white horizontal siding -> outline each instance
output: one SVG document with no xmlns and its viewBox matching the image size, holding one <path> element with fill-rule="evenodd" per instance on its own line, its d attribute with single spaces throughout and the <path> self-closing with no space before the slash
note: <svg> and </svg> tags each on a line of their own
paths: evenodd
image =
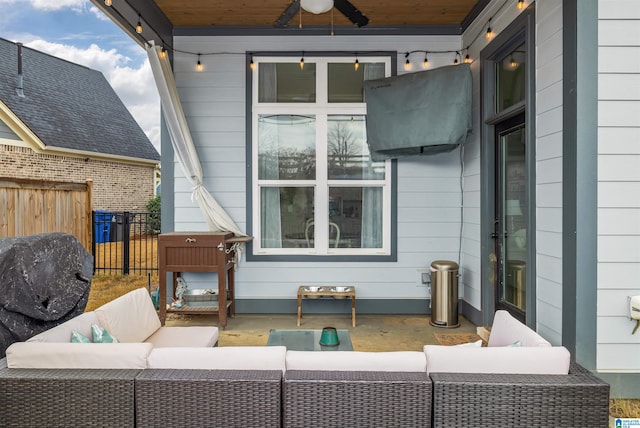
<svg viewBox="0 0 640 428">
<path fill-rule="evenodd" d="M 627 296 L 640 294 L 640 182 L 640 2 L 625 0 L 599 0 L 598 119 L 598 298 L 597 321 L 597 369 L 601 371 L 622 372 L 640 372 L 640 359 L 638 355 L 640 336 L 630 334 L 636 322 L 629 321 Z"/>
<path fill-rule="evenodd" d="M 563 81 L 562 76 L 563 29 L 562 24 L 562 2 L 545 0 L 536 2 L 536 93 L 535 97 L 536 113 L 535 133 L 536 137 L 536 230 L 534 235 L 536 240 L 536 309 L 537 331 L 553 344 L 561 344 L 562 318 L 562 299 L 557 297 L 562 295 L 562 152 L 562 131 L 563 127 L 562 96 Z"/>
<path fill-rule="evenodd" d="M 404 52 L 412 50 L 460 50 L 461 40 L 458 36 L 404 37 L 231 37 L 179 37 L 175 39 L 176 49 L 192 52 L 230 52 L 224 55 L 200 56 L 205 71 L 199 73 L 194 70 L 197 57 L 176 52 L 174 64 L 177 85 L 195 145 L 202 163 L 205 185 L 241 228 L 246 228 L 246 73 L 245 53 L 276 50 L 297 52 L 326 51 L 398 51 L 398 74 L 404 73 Z M 398 161 L 398 261 L 385 263 L 289 262 L 242 262 L 236 274 L 236 294 L 238 298 L 273 299 L 294 299 L 299 285 L 304 283 L 353 284 L 358 287 L 358 298 L 382 299 L 389 298 L 426 299 L 427 287 L 422 284 L 419 269 L 425 269 L 436 259 L 457 260 L 460 242 L 460 168 L 458 151 L 446 154 Z M 175 173 L 175 230 L 206 230 L 200 210 L 191 199 L 191 188 L 176 164 Z M 186 279 L 195 286 L 210 284 L 213 275 L 191 274 Z M 452 56 L 435 54 L 428 57 L 433 67 L 450 64 Z M 415 56 L 414 69 L 421 69 L 422 58 Z"/>
</svg>

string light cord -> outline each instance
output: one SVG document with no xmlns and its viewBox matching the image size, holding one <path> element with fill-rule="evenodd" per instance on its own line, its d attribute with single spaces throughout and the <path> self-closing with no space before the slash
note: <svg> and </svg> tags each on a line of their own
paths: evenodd
<svg viewBox="0 0 640 428">
<path fill-rule="evenodd" d="M 167 47 L 167 44 L 153 26 L 146 22 L 142 26 L 143 20 L 139 11 L 133 6 L 129 0 L 124 0 L 124 3 L 135 13 L 138 18 L 138 22 L 134 25 L 117 9 L 112 6 L 110 1 L 105 1 L 105 5 L 115 13 L 124 22 L 128 23 L 134 32 L 138 34 L 147 45 L 149 41 L 141 35 L 147 27 L 152 32 L 161 40 L 163 50 L 194 56 L 200 61 L 200 57 L 214 56 L 219 55 L 245 55 L 249 54 L 252 58 L 255 53 L 251 52 L 194 52 L 171 47 Z M 515 0 L 504 0 L 495 13 L 486 20 L 486 31 L 483 30 L 485 27 L 481 27 L 475 36 L 465 48 L 452 50 L 417 50 L 405 51 L 404 55 L 406 59 L 405 68 L 410 67 L 410 56 L 418 53 L 424 56 L 424 65 L 428 66 L 427 55 L 437 55 L 454 54 L 454 63 L 458 64 L 458 58 L 462 59 L 462 52 L 467 54 L 462 62 L 473 62 L 469 55 L 469 50 L 478 40 L 483 33 L 494 37 L 495 32 L 492 30 L 491 24 L 509 2 Z M 352 55 L 357 59 L 358 55 L 358 51 L 337 51 L 336 53 Z M 525 1 L 521 0 L 517 0 L 517 9 L 523 9 Z M 368 54 L 376 54 L 376 51 L 367 51 Z M 379 52 L 386 54 L 389 51 Z"/>
</svg>

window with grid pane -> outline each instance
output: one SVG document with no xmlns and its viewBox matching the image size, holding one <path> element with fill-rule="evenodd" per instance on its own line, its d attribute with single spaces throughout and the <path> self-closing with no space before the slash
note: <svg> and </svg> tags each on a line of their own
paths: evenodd
<svg viewBox="0 0 640 428">
<path fill-rule="evenodd" d="M 363 97 L 363 80 L 382 78 L 389 75 L 390 61 L 389 57 L 360 59 L 356 68 L 352 59 L 320 57 L 307 57 L 303 68 L 293 57 L 254 57 L 252 105 L 252 213 L 254 254 L 313 255 L 390 255 L 391 213 L 391 162 L 372 162 L 366 140 L 366 107 Z"/>
</svg>

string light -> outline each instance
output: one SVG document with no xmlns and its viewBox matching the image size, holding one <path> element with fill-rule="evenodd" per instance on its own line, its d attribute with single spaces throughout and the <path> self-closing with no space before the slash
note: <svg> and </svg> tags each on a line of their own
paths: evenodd
<svg viewBox="0 0 640 428">
<path fill-rule="evenodd" d="M 471 63 L 472 61 L 472 60 L 469 55 L 468 53 L 467 53 L 464 59 L 464 63 Z"/>
<path fill-rule="evenodd" d="M 354 64 L 354 70 L 357 71 L 359 67 L 359 62 L 357 58 L 356 57 Z"/>
<path fill-rule="evenodd" d="M 457 51 L 454 57 L 453 65 L 457 65 L 459 64 L 458 57 L 459 53 Z"/>
<path fill-rule="evenodd" d="M 254 58 L 251 58 L 249 66 L 251 70 L 254 70 L 255 66 L 253 59 Z"/>
<path fill-rule="evenodd" d="M 163 45 L 160 52 L 160 56 L 163 58 L 165 58 L 167 56 L 167 52 L 164 46 L 165 45 Z"/>
<path fill-rule="evenodd" d="M 515 60 L 512 53 L 509 64 L 511 68 L 517 68 L 518 64 Z"/>
<path fill-rule="evenodd" d="M 138 17 L 138 21 L 135 29 L 138 34 L 141 34 L 143 32 L 143 28 L 141 22 L 141 16 L 139 13 Z"/>
<path fill-rule="evenodd" d="M 524 0 L 518 0 L 517 3 L 517 7 L 520 11 L 521 10 L 524 8 Z"/>
<path fill-rule="evenodd" d="M 418 52 L 425 53 L 425 57 L 423 63 L 423 68 L 429 68 L 429 63 L 428 54 L 436 54 L 457 53 L 453 63 L 459 63 L 458 56 L 461 61 L 462 59 L 460 51 L 448 50 L 437 51 L 415 50 L 405 53 L 406 60 L 404 66 L 407 71 L 412 70 L 412 65 L 410 59 L 410 54 Z M 196 67 L 199 71 L 204 68 L 200 60 L 200 55 L 242 54 L 238 52 L 220 52 L 198 53 L 181 50 L 170 47 L 171 51 L 189 55 L 197 55 L 198 59 Z M 136 27 L 130 24 L 138 34 L 142 34 L 143 31 L 141 13 L 138 13 L 138 19 Z M 491 22 L 494 15 L 488 19 L 486 35 L 489 39 L 495 36 L 491 27 Z M 159 56 L 165 57 L 167 53 L 167 49 L 164 45 L 164 41 L 161 39 L 163 46 Z M 128 20 L 114 7 L 112 9 L 125 23 Z M 481 29 L 469 45 L 473 45 L 482 34 Z M 359 60 L 355 52 L 356 59 L 354 63 L 354 69 L 359 69 Z M 496 13 L 499 13 L 510 0 L 505 0 Z M 525 0 L 518 0 L 517 6 L 524 8 Z M 300 67 L 304 70 L 304 50 L 300 62 Z M 467 53 L 463 62 L 473 62 Z M 112 6 L 112 0 L 104 0 L 106 6 Z M 153 27 L 149 25 L 149 30 L 157 35 L 159 34 Z M 253 71 L 254 68 L 253 59 L 251 59 L 249 66 Z M 246 52 L 242 55 L 250 54 L 250 52 Z M 468 51 L 469 47 L 462 49 Z M 343 52 L 348 54 L 350 52 Z"/>
<path fill-rule="evenodd" d="M 409 59 L 409 53 L 406 53 L 405 56 L 406 59 L 404 67 L 406 71 L 412 70 L 411 69 L 411 63 Z"/>
<path fill-rule="evenodd" d="M 486 38 L 490 40 L 493 36 L 493 32 L 490 23 L 491 25 L 491 18 L 489 18 L 488 22 L 488 26 L 486 32 Z"/>
</svg>

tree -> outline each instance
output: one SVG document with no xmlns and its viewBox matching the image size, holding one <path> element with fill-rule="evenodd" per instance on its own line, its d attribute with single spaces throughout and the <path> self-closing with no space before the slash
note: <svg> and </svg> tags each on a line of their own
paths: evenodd
<svg viewBox="0 0 640 428">
<path fill-rule="evenodd" d="M 160 217 L 161 209 L 161 195 L 156 195 L 147 202 L 146 207 L 148 213 L 147 228 L 147 234 L 156 234 L 160 233 L 161 227 Z"/>
</svg>

